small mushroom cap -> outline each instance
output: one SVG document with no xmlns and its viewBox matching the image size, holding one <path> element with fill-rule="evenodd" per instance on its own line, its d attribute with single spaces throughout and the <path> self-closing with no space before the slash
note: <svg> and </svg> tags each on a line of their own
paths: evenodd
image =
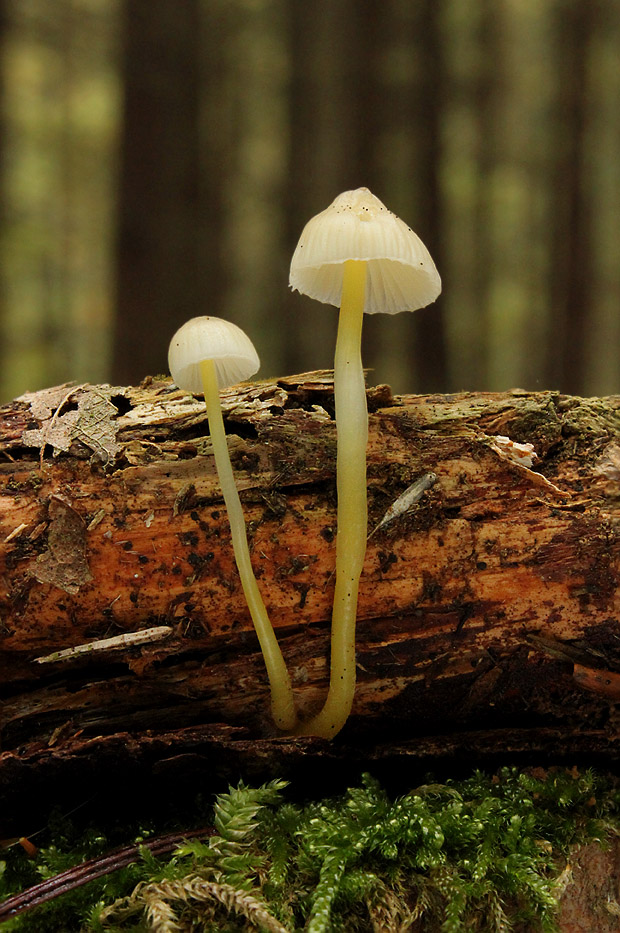
<svg viewBox="0 0 620 933">
<path fill-rule="evenodd" d="M 425 307 L 436 299 L 441 291 L 441 280 L 430 254 L 418 236 L 365 187 L 339 194 L 328 208 L 314 217 L 306 224 L 292 258 L 289 283 L 292 288 L 321 302 L 340 306 L 344 264 L 348 259 L 368 262 L 366 293 L 364 311 L 368 313 L 393 313 Z"/>
<path fill-rule="evenodd" d="M 168 365 L 173 380 L 178 387 L 198 395 L 203 391 L 200 367 L 202 361 L 209 359 L 214 361 L 218 385 L 220 389 L 246 380 L 259 369 L 260 361 L 253 344 L 243 330 L 233 323 L 220 318 L 209 316 L 200 316 L 188 320 L 171 338 L 168 355 Z"/>
</svg>

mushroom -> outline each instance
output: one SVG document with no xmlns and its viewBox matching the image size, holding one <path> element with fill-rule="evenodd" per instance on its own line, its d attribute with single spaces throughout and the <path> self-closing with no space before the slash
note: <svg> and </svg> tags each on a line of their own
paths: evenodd
<svg viewBox="0 0 620 933">
<path fill-rule="evenodd" d="M 235 324 L 216 317 L 201 316 L 190 319 L 175 333 L 170 343 L 168 361 L 172 378 L 178 387 L 192 393 L 204 395 L 216 467 L 228 515 L 235 558 L 245 596 L 263 655 L 271 690 L 271 707 L 274 721 L 283 731 L 292 729 L 296 721 L 294 702 L 290 678 L 251 565 L 245 522 L 229 456 L 218 389 L 249 379 L 258 369 L 261 362 L 249 337 Z"/>
<path fill-rule="evenodd" d="M 289 283 L 293 289 L 325 303 L 340 306 L 334 369 L 334 386 L 337 435 L 337 493 L 338 499 L 335 592 L 332 619 L 330 685 L 324 708 L 312 719 L 298 728 L 301 732 L 331 738 L 341 729 L 350 714 L 355 688 L 355 635 L 358 589 L 366 550 L 367 528 L 366 450 L 368 433 L 368 417 L 361 354 L 362 313 L 391 313 L 422 308 L 435 301 L 441 290 L 441 281 L 430 254 L 418 236 L 365 187 L 340 194 L 328 208 L 307 222 L 292 258 Z"/>
</svg>

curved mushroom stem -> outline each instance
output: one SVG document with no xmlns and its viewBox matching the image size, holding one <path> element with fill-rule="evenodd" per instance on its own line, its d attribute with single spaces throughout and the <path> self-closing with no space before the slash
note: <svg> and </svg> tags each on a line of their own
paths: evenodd
<svg viewBox="0 0 620 933">
<path fill-rule="evenodd" d="M 361 338 L 367 267 L 366 262 L 351 260 L 345 262 L 334 369 L 334 383 L 337 436 L 337 498 L 336 578 L 332 621 L 330 682 L 327 700 L 319 714 L 299 727 L 298 732 L 331 738 L 342 728 L 350 713 L 355 689 L 356 669 L 355 636 L 358 588 L 366 550 L 367 524 L 366 452 L 368 436 L 368 417 L 365 386 L 361 355 Z"/>
<path fill-rule="evenodd" d="M 271 690 L 271 707 L 274 720 L 279 729 L 291 730 L 297 721 L 290 677 L 262 598 L 251 564 L 244 516 L 231 465 L 223 422 L 218 384 L 213 360 L 204 360 L 200 365 L 205 400 L 216 467 L 229 519 L 234 554 L 245 596 L 263 655 Z"/>
</svg>

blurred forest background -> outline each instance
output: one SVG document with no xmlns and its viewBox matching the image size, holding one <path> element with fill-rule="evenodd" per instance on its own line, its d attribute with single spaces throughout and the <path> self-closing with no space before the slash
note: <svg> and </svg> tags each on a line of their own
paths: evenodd
<svg viewBox="0 0 620 933">
<path fill-rule="evenodd" d="M 213 314 L 233 319 L 250 333 L 262 359 L 261 377 L 332 367 L 337 311 L 288 291 L 288 265 L 302 226 L 344 189 L 366 185 L 423 237 L 442 275 L 445 290 L 436 305 L 413 314 L 367 316 L 365 323 L 365 364 L 374 369 L 370 382 L 390 382 L 397 391 L 453 391 L 461 389 L 554 388 L 579 394 L 606 394 L 620 391 L 620 2 L 614 0 L 200 0 L 0 0 L 2 72 L 0 278 L 0 400 L 63 381 L 137 383 L 147 374 L 165 373 L 168 341 L 176 328 L 192 315 Z"/>
</svg>

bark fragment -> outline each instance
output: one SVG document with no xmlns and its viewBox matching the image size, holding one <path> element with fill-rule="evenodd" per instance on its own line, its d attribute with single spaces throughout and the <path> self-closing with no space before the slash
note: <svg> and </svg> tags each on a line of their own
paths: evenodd
<svg viewBox="0 0 620 933">
<path fill-rule="evenodd" d="M 52 585 L 72 595 L 77 594 L 82 585 L 92 580 L 86 555 L 86 526 L 80 514 L 62 496 L 52 495 L 48 507 L 49 525 L 47 535 L 47 549 L 35 559 L 32 574 L 39 583 Z"/>
</svg>

